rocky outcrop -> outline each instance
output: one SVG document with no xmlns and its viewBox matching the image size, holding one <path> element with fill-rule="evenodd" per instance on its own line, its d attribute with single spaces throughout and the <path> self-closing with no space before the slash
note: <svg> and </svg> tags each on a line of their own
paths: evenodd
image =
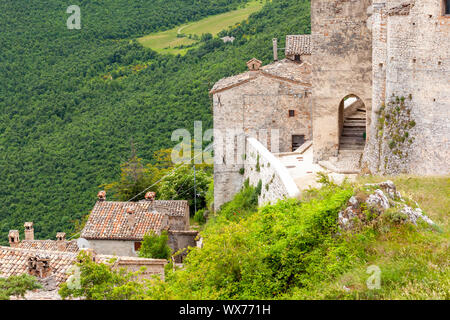
<svg viewBox="0 0 450 320">
<path fill-rule="evenodd" d="M 413 208 L 406 204 L 405 200 L 397 190 L 395 185 L 391 180 L 377 184 L 367 184 L 363 186 L 368 190 L 376 189 L 372 193 L 366 196 L 362 195 L 353 196 L 349 199 L 347 208 L 340 212 L 338 218 L 338 224 L 342 230 L 351 230 L 357 225 L 366 224 L 367 222 L 377 218 L 386 213 L 389 208 L 396 208 L 403 221 L 417 225 L 418 220 L 422 220 L 431 225 L 435 224 L 430 218 L 425 215 L 419 207 Z"/>
</svg>

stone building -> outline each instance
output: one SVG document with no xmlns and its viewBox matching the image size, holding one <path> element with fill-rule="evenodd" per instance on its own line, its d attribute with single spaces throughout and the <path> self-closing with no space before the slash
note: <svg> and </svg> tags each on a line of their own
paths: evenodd
<svg viewBox="0 0 450 320">
<path fill-rule="evenodd" d="M 372 94 L 371 86 L 372 78 L 372 35 L 367 25 L 368 15 L 367 10 L 371 2 L 370 0 L 347 1 L 341 0 L 311 0 L 312 60 L 313 69 L 312 78 L 313 120 L 313 133 L 314 155 L 315 161 L 325 160 L 339 155 L 341 140 L 345 139 L 351 142 L 353 137 L 349 134 L 347 139 L 343 134 L 344 126 L 344 101 L 350 97 L 355 97 L 362 102 L 365 107 L 362 113 L 370 114 Z M 349 126 L 358 125 L 360 121 L 350 121 Z M 370 121 L 370 117 L 361 123 L 364 127 Z"/>
<path fill-rule="evenodd" d="M 417 0 L 405 1 L 393 0 L 381 1 L 374 1 L 368 12 L 372 13 L 369 23 L 372 33 L 372 63 L 373 75 L 372 94 L 373 108 L 371 116 L 374 121 L 368 124 L 370 127 L 367 147 L 364 156 L 365 165 L 368 171 L 384 173 L 409 173 L 425 175 L 437 175 L 450 173 L 450 147 L 449 143 L 450 131 L 449 121 L 450 113 L 450 2 L 446 0 Z M 400 112 L 395 111 L 400 106 Z M 400 98 L 400 103 L 395 101 Z"/>
<path fill-rule="evenodd" d="M 29 300 L 56 300 L 61 299 L 58 293 L 59 286 L 69 278 L 74 272 L 73 266 L 77 262 L 78 252 L 53 250 L 27 249 L 12 247 L 6 247 L 0 246 L 0 277 L 5 278 L 26 274 L 34 275 L 43 288 L 26 294 L 25 298 Z M 109 255 L 101 255 L 91 252 L 94 262 L 108 264 L 115 270 L 123 268 L 130 272 L 134 272 L 145 268 L 138 277 L 149 279 L 156 274 L 164 281 L 164 268 L 167 263 L 166 259 L 151 259 L 131 257 L 120 257 Z"/>
<path fill-rule="evenodd" d="M 137 202 L 106 201 L 106 194 L 100 191 L 98 197 L 99 198 L 91 212 L 84 228 L 81 233 L 81 237 L 87 240 L 91 249 L 100 254 L 111 254 L 119 256 L 127 256 L 134 257 L 136 256 L 145 235 L 153 232 L 158 235 L 164 230 L 168 231 L 170 239 L 169 244 L 174 246 L 171 249 L 175 252 L 185 247 L 180 247 L 186 244 L 190 244 L 183 239 L 178 239 L 178 237 L 184 238 L 186 234 L 180 233 L 173 233 L 173 231 L 185 231 L 191 238 L 195 239 L 197 232 L 189 232 L 189 209 L 188 202 L 184 200 L 154 200 L 155 194 L 152 192 L 147 192 L 145 200 Z"/>
<path fill-rule="evenodd" d="M 241 188 L 243 177 L 241 173 L 243 167 L 244 147 L 244 135 L 255 137 L 272 152 L 290 152 L 301 146 L 304 142 L 312 138 L 311 97 L 311 65 L 308 61 L 311 53 L 309 35 L 301 36 L 287 36 L 287 42 L 289 49 L 288 54 L 285 59 L 261 67 L 261 61 L 254 58 L 247 62 L 249 71 L 233 77 L 223 79 L 216 83 L 210 92 L 213 97 L 215 168 L 214 177 L 215 207 L 219 207 Z M 278 51 L 274 40 L 274 54 Z M 277 60 L 276 53 L 273 60 Z"/>
<path fill-rule="evenodd" d="M 446 0 L 311 0 L 311 35 L 287 36 L 285 52 L 287 59 L 262 67 L 255 58 L 248 62 L 249 72 L 221 80 L 212 88 L 215 137 L 215 202 L 216 208 L 230 199 L 241 188 L 244 177 L 242 171 L 246 147 L 241 141 L 253 136 L 273 153 L 291 151 L 305 140 L 313 139 L 313 162 L 336 173 L 359 173 L 388 174 L 409 173 L 425 175 L 450 174 L 449 128 L 450 104 L 450 44 L 448 40 L 450 31 L 450 3 Z M 240 129 L 240 134 L 222 136 L 227 128 Z M 278 60 L 277 42 L 274 38 L 274 60 Z M 301 117 L 294 119 L 285 116 L 289 112 Z M 226 154 L 236 158 L 227 159 Z M 257 130 L 265 129 L 262 135 Z M 275 131 L 280 137 L 273 137 Z"/>
</svg>

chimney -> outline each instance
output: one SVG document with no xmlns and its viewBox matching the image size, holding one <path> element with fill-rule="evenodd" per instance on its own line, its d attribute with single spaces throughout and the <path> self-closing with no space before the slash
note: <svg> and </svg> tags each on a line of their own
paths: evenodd
<svg viewBox="0 0 450 320">
<path fill-rule="evenodd" d="M 106 191 L 102 190 L 103 191 L 99 191 L 97 197 L 98 197 L 98 201 L 105 201 L 106 199 Z"/>
<path fill-rule="evenodd" d="M 44 278 L 48 277 L 51 273 L 50 262 L 50 258 L 48 257 L 42 257 L 38 255 L 34 256 L 30 256 L 28 259 L 28 272 L 29 274 L 39 278 Z"/>
<path fill-rule="evenodd" d="M 135 222 L 135 212 L 134 208 L 130 208 L 132 207 L 128 208 L 127 207 L 126 213 L 126 217 L 128 225 L 131 229 L 134 226 Z"/>
<path fill-rule="evenodd" d="M 156 193 L 151 191 L 145 194 L 145 201 L 146 201 L 150 202 L 150 206 L 149 209 L 152 209 L 153 207 L 154 202 L 156 197 Z"/>
<path fill-rule="evenodd" d="M 260 67 L 261 67 L 262 63 L 261 61 L 255 58 L 253 58 L 246 63 L 250 71 L 254 72 L 259 71 Z"/>
<path fill-rule="evenodd" d="M 58 232 L 56 235 L 57 241 L 65 241 L 65 239 L 66 233 L 62 232 Z"/>
<path fill-rule="evenodd" d="M 9 233 L 8 237 L 9 241 L 10 247 L 14 248 L 17 247 L 20 241 L 19 235 L 19 231 L 17 230 L 10 230 Z"/>
<path fill-rule="evenodd" d="M 278 61 L 278 51 L 277 38 L 273 38 L 273 51 L 274 61 Z"/>
<path fill-rule="evenodd" d="M 65 251 L 66 249 L 66 245 L 65 247 L 66 241 L 65 242 L 66 233 L 62 232 L 58 232 L 56 235 L 57 243 L 57 247 L 59 251 Z"/>
<path fill-rule="evenodd" d="M 34 233 L 33 222 L 25 222 L 24 226 L 25 228 L 25 240 L 34 240 Z"/>
</svg>

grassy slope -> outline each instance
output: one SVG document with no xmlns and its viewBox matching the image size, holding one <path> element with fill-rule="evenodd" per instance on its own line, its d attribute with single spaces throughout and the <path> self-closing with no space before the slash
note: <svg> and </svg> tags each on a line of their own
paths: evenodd
<svg viewBox="0 0 450 320">
<path fill-rule="evenodd" d="M 255 0 L 248 3 L 245 7 L 229 12 L 205 18 L 199 21 L 178 26 L 172 29 L 145 36 L 138 39 L 139 42 L 144 46 L 152 49 L 160 53 L 179 54 L 185 54 L 188 49 L 180 49 L 175 47 L 182 46 L 188 46 L 196 43 L 198 41 L 184 37 L 177 37 L 178 34 L 193 35 L 201 36 L 203 34 L 210 33 L 214 36 L 218 34 L 219 32 L 247 19 L 252 13 L 259 11 L 263 7 L 263 3 L 259 0 Z"/>
<path fill-rule="evenodd" d="M 255 210 L 252 190 L 245 189 L 216 216 L 208 221 L 202 233 L 204 248 L 192 250 L 185 263 L 185 269 L 168 274 L 166 281 L 154 295 L 160 299 L 450 299 L 450 270 L 449 229 L 448 218 L 450 207 L 449 191 L 450 177 L 422 177 L 400 176 L 391 178 L 407 201 L 416 201 L 426 214 L 437 223 L 438 228 L 430 228 L 426 223 L 420 223 L 416 226 L 394 222 L 387 213 L 354 232 L 343 232 L 337 237 L 337 214 L 346 204 L 349 197 L 364 183 L 385 181 L 390 177 L 363 177 L 355 185 L 328 186 L 321 189 L 305 192 L 301 202 L 286 200 Z M 368 288 L 367 281 L 370 275 L 367 271 L 369 266 L 377 266 L 381 272 L 381 288 L 373 290 Z"/>
<path fill-rule="evenodd" d="M 333 281 L 318 284 L 314 289 L 298 290 L 287 298 L 300 299 L 434 299 L 450 299 L 450 227 L 449 223 L 450 211 L 450 177 L 421 177 L 404 175 L 393 177 L 384 177 L 378 176 L 360 177 L 357 183 L 372 183 L 391 180 L 395 183 L 402 196 L 417 202 L 423 210 L 440 228 L 441 232 L 433 231 L 428 228 L 420 229 L 406 227 L 400 228 L 392 228 L 384 234 L 377 234 L 374 239 L 364 239 L 362 235 L 358 246 L 367 254 L 367 261 L 357 262 L 343 274 Z M 366 281 L 370 275 L 365 272 L 370 265 L 377 265 L 381 270 L 381 290 L 369 290 L 366 285 Z M 351 290 L 344 290 L 344 286 Z"/>
</svg>

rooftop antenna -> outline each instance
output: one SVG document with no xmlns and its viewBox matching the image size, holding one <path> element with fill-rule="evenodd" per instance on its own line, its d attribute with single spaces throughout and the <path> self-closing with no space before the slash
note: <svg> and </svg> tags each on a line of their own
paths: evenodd
<svg viewBox="0 0 450 320">
<path fill-rule="evenodd" d="M 194 168 L 194 215 L 197 211 L 197 204 L 196 199 L 197 195 L 196 190 L 196 172 L 195 163 L 193 164 Z"/>
</svg>

